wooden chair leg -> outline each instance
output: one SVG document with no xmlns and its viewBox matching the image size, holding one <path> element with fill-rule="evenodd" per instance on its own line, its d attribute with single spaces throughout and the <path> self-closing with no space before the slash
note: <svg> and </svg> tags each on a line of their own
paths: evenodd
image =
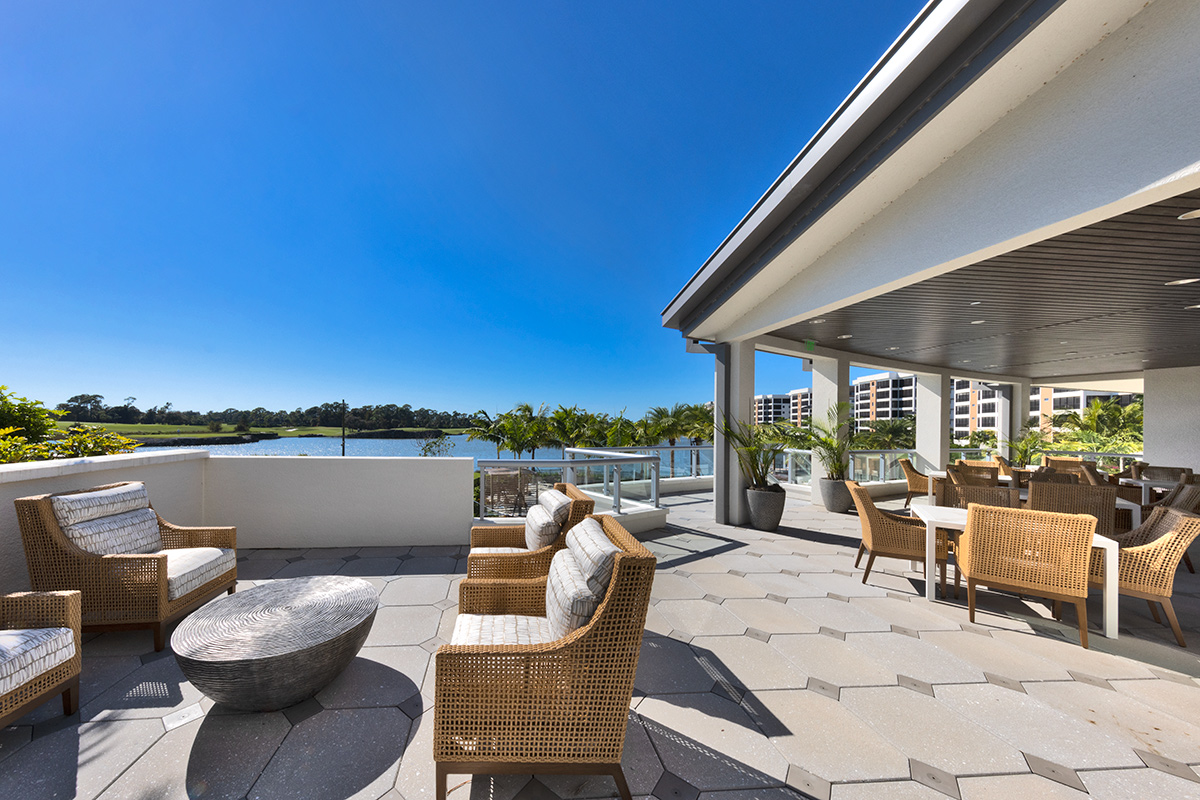
<svg viewBox="0 0 1200 800">
<path fill-rule="evenodd" d="M 1086 598 L 1082 598 L 1074 603 L 1077 613 L 1081 645 L 1084 649 L 1088 649 L 1087 613 L 1086 604 Z"/>
<path fill-rule="evenodd" d="M 160 622 L 155 624 L 153 629 L 154 639 L 154 648 L 156 652 L 160 652 L 164 649 L 166 641 L 166 622 Z"/>
<path fill-rule="evenodd" d="M 946 600 L 947 597 L 947 561 L 941 561 L 939 565 L 940 569 L 941 597 Z"/>
<path fill-rule="evenodd" d="M 904 508 L 909 508 L 911 500 L 917 493 L 913 492 L 907 492 L 906 499 L 904 504 Z"/>
<path fill-rule="evenodd" d="M 1161 602 L 1171 628 L 1174 633 L 1179 646 L 1185 648 L 1187 647 L 1171 602 L 1170 598 L 1164 598 Z"/>
<path fill-rule="evenodd" d="M 956 600 L 959 599 L 961 582 L 961 571 L 957 562 L 957 557 L 956 555 L 955 566 L 955 588 L 954 595 Z"/>
<path fill-rule="evenodd" d="M 967 587 L 969 618 L 969 622 L 974 623 L 975 621 L 975 584 L 973 579 L 968 578 Z"/>
<path fill-rule="evenodd" d="M 1057 600 L 1052 600 L 1052 614 L 1054 619 L 1061 621 L 1062 617 L 1061 601 Z"/>
<path fill-rule="evenodd" d="M 436 763 L 435 768 L 435 796 L 436 800 L 446 800 L 447 794 L 447 774 L 444 767 L 441 763 Z"/>
<path fill-rule="evenodd" d="M 227 589 L 227 594 L 230 595 L 234 594 L 236 590 L 236 584 L 231 586 Z"/>
<path fill-rule="evenodd" d="M 1149 606 L 1152 617 L 1155 623 L 1162 624 L 1162 621 L 1158 612 L 1157 607 L 1154 601 L 1147 599 L 1148 606 Z"/>
<path fill-rule="evenodd" d="M 863 555 L 866 550 L 865 544 L 860 544 L 854 566 L 858 568 L 860 564 Z"/>
<path fill-rule="evenodd" d="M 74 714 L 78 711 L 79 703 L 79 676 L 75 676 L 62 693 L 62 702 L 64 715 L 69 716 Z"/>
<path fill-rule="evenodd" d="M 1187 568 L 1190 573 L 1196 573 L 1189 554 L 1186 550 L 1184 554 L 1183 560 Z"/>
<path fill-rule="evenodd" d="M 865 584 L 873 565 L 875 558 L 875 554 L 871 553 L 868 558 L 863 577 L 861 581 Z"/>
<path fill-rule="evenodd" d="M 613 766 L 612 776 L 617 786 L 620 797 L 624 800 L 632 800 L 632 796 L 624 775 L 622 765 L 618 764 Z"/>
</svg>

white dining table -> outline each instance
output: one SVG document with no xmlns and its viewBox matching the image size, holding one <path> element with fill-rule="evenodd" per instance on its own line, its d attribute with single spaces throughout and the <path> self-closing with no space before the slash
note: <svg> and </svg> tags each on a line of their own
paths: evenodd
<svg viewBox="0 0 1200 800">
<path fill-rule="evenodd" d="M 1130 509 L 1132 518 L 1132 527 L 1136 528 L 1140 526 L 1142 522 L 1142 504 L 1138 503 L 1122 498 L 1116 498 L 1116 508 L 1121 509 L 1121 508 Z"/>
<path fill-rule="evenodd" d="M 1173 488 L 1178 484 L 1178 480 L 1154 480 L 1130 478 L 1120 478 L 1120 483 L 1124 485 L 1129 485 L 1141 487 L 1142 497 L 1142 505 L 1148 505 L 1151 501 L 1150 493 L 1152 488 L 1169 489 Z"/>
<path fill-rule="evenodd" d="M 966 509 L 946 507 L 913 505 L 912 510 L 926 525 L 926 555 L 925 564 L 926 582 L 925 595 L 927 600 L 934 601 L 937 584 L 936 569 L 936 528 L 965 530 L 968 513 Z M 1104 552 L 1103 607 L 1103 635 L 1108 638 L 1117 638 L 1118 624 L 1118 543 L 1114 540 L 1099 534 L 1093 534 L 1092 546 L 1101 548 Z"/>
</svg>

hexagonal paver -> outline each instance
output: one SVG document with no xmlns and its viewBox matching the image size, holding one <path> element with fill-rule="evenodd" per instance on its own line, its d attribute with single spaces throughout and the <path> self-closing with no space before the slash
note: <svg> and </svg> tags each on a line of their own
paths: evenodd
<svg viewBox="0 0 1200 800">
<path fill-rule="evenodd" d="M 436 635 L 442 612 L 435 608 L 427 606 L 381 606 L 376 613 L 376 617 L 366 643 L 367 646 L 413 645 L 422 643 Z"/>
<path fill-rule="evenodd" d="M 972 632 L 960 631 L 928 631 L 921 634 L 921 639 L 943 651 L 973 664 L 987 672 L 1018 681 L 1037 680 L 1070 680 L 1070 675 L 1065 667 L 1018 648 L 995 636 L 982 636 Z"/>
<path fill-rule="evenodd" d="M 659 573 L 655 576 L 652 588 L 652 597 L 659 599 L 700 599 L 707 593 L 689 578 L 672 574 Z"/>
<path fill-rule="evenodd" d="M 846 636 L 846 643 L 899 675 L 905 675 L 930 684 L 983 682 L 985 678 L 982 669 L 947 653 L 941 652 L 930 643 L 898 633 L 851 633 Z"/>
<path fill-rule="evenodd" d="M 801 672 L 837 687 L 894 685 L 898 679 L 895 673 L 842 641 L 820 634 L 780 635 L 772 637 L 769 644 L 798 666 Z"/>
<path fill-rule="evenodd" d="M 802 614 L 794 608 L 783 603 L 753 599 L 730 599 L 721 604 L 733 613 L 749 627 L 770 634 L 792 633 L 816 633 L 820 629 L 816 622 Z"/>
<path fill-rule="evenodd" d="M 724 598 L 764 598 L 767 593 L 764 589 L 743 577 L 727 574 L 696 574 L 691 577 L 692 582 L 709 594 Z"/>
<path fill-rule="evenodd" d="M 655 636 L 644 636 L 634 684 L 635 689 L 646 694 L 686 693 L 707 692 L 713 687 L 717 677 L 701 663 L 695 652 L 687 644 L 671 639 Z"/>
<path fill-rule="evenodd" d="M 735 685 L 751 690 L 792 688 L 803 689 L 807 683 L 807 676 L 791 661 L 785 657 L 776 649 L 765 643 L 746 637 L 713 636 L 709 637 L 697 637 L 689 643 L 703 664 L 709 663 L 710 669 L 732 680 Z"/>
<path fill-rule="evenodd" d="M 788 599 L 788 605 L 821 626 L 846 633 L 853 632 L 890 632 L 892 623 L 848 603 L 828 598 Z"/>
<path fill-rule="evenodd" d="M 1126 800 L 1133 798 L 1200 798 L 1200 784 L 1153 769 L 1100 771 L 1084 773 L 1080 776 L 1088 790 L 1090 796 L 1096 800 Z"/>
<path fill-rule="evenodd" d="M 762 589 L 767 593 L 787 598 L 824 598 L 828 594 L 827 590 L 807 582 L 803 576 L 799 577 L 780 573 L 748 573 L 744 578 Z"/>
<path fill-rule="evenodd" d="M 705 600 L 665 600 L 657 603 L 656 608 L 671 625 L 675 629 L 691 635 L 740 635 L 745 632 L 746 626 L 733 613 L 719 605 Z"/>
<path fill-rule="evenodd" d="M 1015 798 L 1037 798 L 1041 800 L 1086 800 L 1087 794 L 1044 777 L 1031 774 L 978 777 L 965 777 L 959 779 L 958 784 L 962 800 L 1011 800 Z"/>
<path fill-rule="evenodd" d="M 350 708 L 399 706 L 418 692 L 432 658 L 428 651 L 418 646 L 364 647 L 342 673 L 315 696 L 324 708 Z"/>
<path fill-rule="evenodd" d="M 442 576 L 413 575 L 403 579 L 390 581 L 381 594 L 380 601 L 382 605 L 431 605 L 449 597 L 451 580 Z"/>
</svg>

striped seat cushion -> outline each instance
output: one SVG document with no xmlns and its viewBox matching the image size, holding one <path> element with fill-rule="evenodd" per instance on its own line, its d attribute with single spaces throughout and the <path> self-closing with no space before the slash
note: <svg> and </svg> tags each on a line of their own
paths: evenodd
<svg viewBox="0 0 1200 800">
<path fill-rule="evenodd" d="M 561 525 L 555 523 L 551 514 L 544 506 L 535 505 L 527 511 L 525 526 L 525 535 L 526 545 L 529 550 L 536 550 L 551 544 L 559 534 Z"/>
<path fill-rule="evenodd" d="M 587 518 L 572 528 L 567 535 L 567 548 L 573 555 L 586 579 L 589 589 L 595 594 L 602 597 L 607 590 L 611 577 L 616 556 L 622 549 L 609 539 L 602 527 L 595 519 Z"/>
<path fill-rule="evenodd" d="M 547 579 L 546 600 L 546 614 L 554 639 L 561 638 L 589 622 L 599 603 L 600 597 L 592 592 L 579 565 L 569 549 L 562 549 L 553 557 Z"/>
<path fill-rule="evenodd" d="M 148 495 L 144 483 L 137 482 L 106 489 L 54 496 L 50 498 L 54 513 L 61 527 L 65 527 L 97 519 L 121 514 L 138 509 L 149 508 Z"/>
<path fill-rule="evenodd" d="M 36 677 L 73 658 L 75 654 L 75 640 L 71 628 L 48 628 L 0 630 L 0 695 L 7 694 Z"/>
<path fill-rule="evenodd" d="M 141 508 L 122 513 L 95 518 L 64 526 L 62 531 L 72 542 L 85 551 L 98 555 L 113 554 L 125 555 L 154 553 L 162 549 L 162 544 L 157 515 L 151 508 Z"/>
<path fill-rule="evenodd" d="M 554 489 L 542 492 L 539 496 L 538 503 L 546 509 L 559 527 L 566 523 L 570 513 L 571 500 L 564 492 Z"/>
<path fill-rule="evenodd" d="M 523 548 L 507 547 L 479 547 L 470 549 L 470 555 L 488 555 L 511 554 L 528 553 L 529 551 Z"/>
<path fill-rule="evenodd" d="M 545 643 L 553 639 L 547 618 L 538 616 L 459 614 L 456 619 L 451 641 L 451 645 L 517 645 Z"/>
<path fill-rule="evenodd" d="M 163 551 L 167 556 L 168 600 L 176 600 L 209 582 L 216 579 L 236 566 L 235 550 L 223 548 L 200 547 L 171 549 Z"/>
</svg>

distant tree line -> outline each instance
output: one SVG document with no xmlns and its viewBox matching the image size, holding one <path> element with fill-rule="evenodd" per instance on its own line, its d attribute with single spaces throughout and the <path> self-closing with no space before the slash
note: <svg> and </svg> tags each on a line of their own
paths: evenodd
<svg viewBox="0 0 1200 800">
<path fill-rule="evenodd" d="M 121 405 L 107 406 L 102 395 L 80 394 L 57 406 L 63 420 L 92 423 L 195 425 L 229 424 L 244 429 L 251 427 L 341 427 L 343 418 L 343 403 L 331 402 L 305 409 L 272 411 L 262 407 L 247 410 L 234 408 L 203 413 L 175 409 L 170 402 L 143 410 L 136 407 L 136 397 L 126 397 Z M 353 430 L 373 430 L 397 428 L 466 428 L 474 425 L 479 416 L 455 411 L 441 411 L 424 408 L 414 409 L 409 405 L 384 404 L 348 407 L 345 417 L 346 426 Z"/>
</svg>

